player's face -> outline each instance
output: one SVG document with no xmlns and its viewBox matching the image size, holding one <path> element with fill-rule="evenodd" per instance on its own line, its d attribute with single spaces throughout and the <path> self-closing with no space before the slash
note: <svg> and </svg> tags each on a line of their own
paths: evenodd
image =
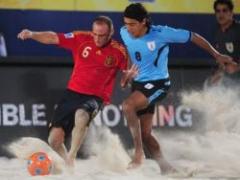
<svg viewBox="0 0 240 180">
<path fill-rule="evenodd" d="M 97 47 L 101 47 L 108 43 L 111 38 L 111 32 L 108 26 L 106 25 L 108 24 L 100 24 L 94 23 L 93 25 L 92 34 L 93 32 L 94 41 Z"/>
<path fill-rule="evenodd" d="M 218 4 L 216 7 L 215 12 L 216 18 L 218 22 L 221 25 L 223 25 L 227 24 L 233 20 L 233 12 L 229 9 L 227 5 L 223 4 Z"/>
<path fill-rule="evenodd" d="M 137 21 L 137 20 L 125 17 L 124 18 L 124 23 L 129 33 L 134 37 L 139 37 L 143 35 L 144 35 L 145 32 L 147 27 L 146 26 L 146 21 L 144 20 L 141 22 Z"/>
</svg>

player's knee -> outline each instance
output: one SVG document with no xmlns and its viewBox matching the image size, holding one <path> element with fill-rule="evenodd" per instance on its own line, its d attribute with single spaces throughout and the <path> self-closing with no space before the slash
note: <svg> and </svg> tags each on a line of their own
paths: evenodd
<svg viewBox="0 0 240 180">
<path fill-rule="evenodd" d="M 57 149 L 62 145 L 63 141 L 61 139 L 49 137 L 48 140 L 49 145 L 54 149 Z"/>
<path fill-rule="evenodd" d="M 75 126 L 85 126 L 89 123 L 90 119 L 89 113 L 82 109 L 78 109 L 75 114 Z"/>
<path fill-rule="evenodd" d="M 58 149 L 64 142 L 64 131 L 62 129 L 58 128 L 54 129 L 52 129 L 48 138 L 48 142 L 50 146 L 54 149 Z"/>
</svg>

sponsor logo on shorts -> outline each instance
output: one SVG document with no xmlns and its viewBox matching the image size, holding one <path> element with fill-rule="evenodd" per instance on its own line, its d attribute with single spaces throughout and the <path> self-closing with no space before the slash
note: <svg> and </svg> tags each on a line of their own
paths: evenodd
<svg viewBox="0 0 240 180">
<path fill-rule="evenodd" d="M 52 123 L 49 123 L 48 128 L 51 128 L 52 127 Z"/>
<path fill-rule="evenodd" d="M 146 83 L 148 84 L 145 84 L 144 88 L 147 89 L 151 89 L 155 86 L 154 85 L 150 83 Z"/>
<path fill-rule="evenodd" d="M 165 86 L 169 86 L 171 84 L 170 81 L 166 81 L 164 84 Z"/>
</svg>

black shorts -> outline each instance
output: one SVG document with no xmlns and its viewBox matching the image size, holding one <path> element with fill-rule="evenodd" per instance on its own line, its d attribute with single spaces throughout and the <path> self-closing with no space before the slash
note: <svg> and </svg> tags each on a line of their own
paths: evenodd
<svg viewBox="0 0 240 180">
<path fill-rule="evenodd" d="M 67 89 L 64 93 L 63 97 L 59 103 L 57 104 L 52 121 L 49 126 L 49 130 L 53 127 L 62 127 L 64 131 L 66 136 L 68 136 L 71 132 L 74 126 L 75 122 L 75 113 L 77 109 L 83 109 L 87 111 L 85 112 L 88 112 L 91 119 L 92 120 L 96 115 L 101 108 L 103 103 L 101 99 L 102 98 L 97 97 L 97 96 L 81 94 Z"/>
<path fill-rule="evenodd" d="M 159 80 L 149 81 L 141 82 L 133 81 L 132 86 L 132 91 L 136 91 L 135 90 L 139 91 L 144 94 L 147 99 L 148 99 L 149 103 L 148 107 L 144 109 L 137 112 L 137 115 L 142 115 L 146 113 L 154 113 L 155 105 L 155 103 L 163 99 L 167 94 L 167 92 L 170 87 L 170 81 L 167 77 L 167 79 L 163 79 Z"/>
</svg>

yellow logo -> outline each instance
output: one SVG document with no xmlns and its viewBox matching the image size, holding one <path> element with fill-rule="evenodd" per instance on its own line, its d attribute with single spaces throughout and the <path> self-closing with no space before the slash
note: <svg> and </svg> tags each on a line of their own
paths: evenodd
<svg viewBox="0 0 240 180">
<path fill-rule="evenodd" d="M 114 57 L 110 56 L 107 56 L 106 60 L 105 58 L 105 66 L 113 66 L 115 64 L 115 60 Z"/>
<path fill-rule="evenodd" d="M 97 55 L 101 55 L 101 53 L 102 55 L 101 50 L 97 50 L 96 53 Z"/>
</svg>

